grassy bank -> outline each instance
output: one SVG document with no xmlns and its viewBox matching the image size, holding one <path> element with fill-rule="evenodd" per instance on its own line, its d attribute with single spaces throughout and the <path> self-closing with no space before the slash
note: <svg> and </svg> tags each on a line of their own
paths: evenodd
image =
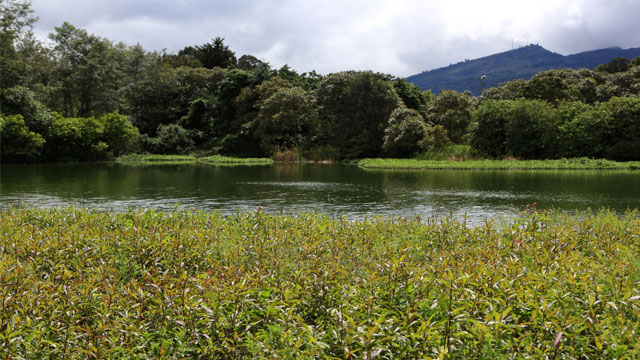
<svg viewBox="0 0 640 360">
<path fill-rule="evenodd" d="M 143 154 L 131 154 L 129 155 L 122 156 L 116 159 L 117 163 L 132 164 L 136 165 L 141 164 L 159 164 L 182 163 L 192 163 L 199 162 L 218 165 L 268 165 L 274 162 L 268 158 L 238 158 L 216 155 L 200 158 L 190 155 L 165 155 Z"/>
<path fill-rule="evenodd" d="M 619 218 L 613 213 L 587 214 L 580 220 L 560 214 L 526 213 L 509 224 L 487 223 L 474 229 L 452 220 L 422 223 L 413 220 L 379 219 L 355 222 L 306 213 L 296 217 L 268 215 L 260 211 L 228 217 L 200 212 L 160 212 L 101 213 L 82 210 L 46 210 L 13 209 L 0 214 L 0 357 L 5 358 L 356 358 L 467 358 L 486 359 L 509 358 L 638 358 L 640 354 L 640 271 L 637 259 L 640 248 L 640 221 L 635 213 Z"/>
<path fill-rule="evenodd" d="M 124 155 L 117 158 L 115 162 L 122 163 L 130 163 L 134 164 L 145 163 L 183 163 L 194 162 L 197 160 L 196 157 L 189 155 L 169 155 L 147 154 L 127 154 L 129 155 Z"/>
<path fill-rule="evenodd" d="M 268 158 L 239 158 L 217 155 L 206 157 L 197 159 L 201 162 L 213 164 L 227 165 L 269 165 L 273 163 L 273 160 Z"/>
<path fill-rule="evenodd" d="M 396 159 L 364 159 L 359 162 L 359 166 L 369 169 L 410 169 L 414 170 L 427 169 L 494 169 L 498 170 L 502 169 L 525 170 L 586 170 L 590 169 L 597 170 L 633 170 L 640 169 L 640 162 L 619 162 L 603 159 L 574 158 L 576 159 L 542 160 L 470 160 L 462 161 L 440 160 Z"/>
</svg>

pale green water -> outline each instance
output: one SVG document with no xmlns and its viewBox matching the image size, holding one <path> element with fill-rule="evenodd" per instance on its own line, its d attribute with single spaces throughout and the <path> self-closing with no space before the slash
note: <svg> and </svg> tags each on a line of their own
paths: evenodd
<svg viewBox="0 0 640 360">
<path fill-rule="evenodd" d="M 407 172 L 385 171 L 367 171 L 354 166 L 324 165 L 236 167 L 220 167 L 199 164 L 181 165 L 130 166 L 113 164 L 47 164 L 43 165 L 3 165 L 0 169 L 0 208 L 6 208 L 11 204 L 23 204 L 40 207 L 78 206 L 121 211 L 130 208 L 155 208 L 166 210 L 178 208 L 217 210 L 227 215 L 240 210 L 254 210 L 261 205 L 266 212 L 291 213 L 309 210 L 355 218 L 376 216 L 428 217 L 434 215 L 453 215 L 460 218 L 466 214 L 471 222 L 476 223 L 487 217 L 512 215 L 524 209 L 525 204 L 537 202 L 539 208 L 558 208 L 568 210 L 608 207 L 619 211 L 640 207 L 640 172 L 624 171 L 514 171 L 440 170 Z"/>
</svg>

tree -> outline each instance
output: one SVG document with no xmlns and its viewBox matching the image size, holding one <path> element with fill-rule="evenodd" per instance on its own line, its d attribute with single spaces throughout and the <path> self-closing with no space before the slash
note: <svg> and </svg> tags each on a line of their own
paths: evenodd
<svg viewBox="0 0 640 360">
<path fill-rule="evenodd" d="M 217 37 L 211 41 L 213 42 L 203 44 L 203 45 L 195 47 L 195 56 L 205 68 L 212 69 L 215 67 L 226 68 L 232 68 L 236 67 L 236 60 L 235 53 L 230 50 L 228 46 L 224 44 L 224 38 Z"/>
<path fill-rule="evenodd" d="M 212 135 L 221 140 L 227 135 L 232 134 L 237 134 L 240 129 L 241 123 L 237 122 L 236 105 L 236 99 L 246 87 L 250 88 L 259 84 L 262 80 L 257 78 L 255 73 L 236 69 L 225 71 L 225 77 L 219 82 L 214 94 L 212 101 L 212 118 L 214 119 Z"/>
<path fill-rule="evenodd" d="M 499 158 L 507 155 L 507 135 L 506 130 L 510 120 L 511 100 L 490 100 L 482 103 L 477 109 L 472 112 L 471 136 L 470 141 L 471 146 L 479 152 L 493 158 Z"/>
<path fill-rule="evenodd" d="M 265 63 L 251 55 L 243 55 L 243 56 L 239 58 L 237 65 L 238 68 L 244 70 L 253 70 L 260 66 L 261 65 Z"/>
<path fill-rule="evenodd" d="M 527 159 L 538 159 L 554 157 L 555 151 L 557 128 L 555 114 L 553 106 L 543 101 L 519 99 L 520 100 L 513 100 L 509 110 L 509 121 L 506 130 L 506 146 L 508 152 L 517 157 Z"/>
<path fill-rule="evenodd" d="M 135 124 L 143 134 L 155 135 L 158 126 L 164 124 L 175 123 L 179 120 L 177 99 L 179 99 L 178 90 L 178 76 L 175 69 L 169 65 L 160 61 L 154 61 L 143 74 L 142 78 L 138 82 L 135 89 L 135 98 L 136 100 L 133 120 Z"/>
<path fill-rule="evenodd" d="M 385 132 L 383 147 L 385 153 L 390 156 L 395 157 L 410 157 L 419 151 L 425 149 L 425 139 L 427 136 L 427 127 L 421 115 L 416 110 L 403 107 L 400 107 L 393 111 L 389 119 L 389 122 Z"/>
<path fill-rule="evenodd" d="M 579 80 L 579 75 L 575 70 L 568 69 L 552 70 L 539 73 L 535 75 L 522 86 L 522 94 L 525 98 L 543 100 L 552 104 L 556 104 L 562 101 L 577 100 L 579 96 L 577 89 L 571 85 Z"/>
<path fill-rule="evenodd" d="M 573 118 L 569 121 L 563 123 L 559 129 L 561 143 L 559 145 L 560 150 L 559 155 L 565 157 L 602 157 L 604 153 L 604 149 L 603 142 L 606 138 L 608 132 L 604 114 L 593 107 L 589 106 L 575 109 Z M 560 110 L 560 116 L 562 116 L 562 110 Z"/>
<path fill-rule="evenodd" d="M 595 69 L 595 71 L 608 72 L 606 73 L 613 74 L 626 71 L 629 69 L 631 62 L 629 59 L 622 57 L 613 58 L 609 63 L 599 65 Z"/>
<path fill-rule="evenodd" d="M 24 69 L 26 63 L 19 58 L 17 50 L 21 41 L 29 34 L 33 24 L 37 21 L 37 17 L 33 17 L 33 11 L 31 8 L 31 1 L 27 0 L 22 1 L 16 0 L 0 0 L 0 89 L 20 85 L 25 74 Z"/>
<path fill-rule="evenodd" d="M 517 80 L 509 81 L 501 84 L 497 87 L 492 87 L 483 91 L 482 100 L 513 100 L 517 98 L 523 97 L 523 88 L 526 83 L 526 80 L 519 79 Z"/>
<path fill-rule="evenodd" d="M 284 87 L 277 90 L 265 100 L 261 102 L 258 118 L 258 122 L 256 130 L 256 136 L 259 141 L 262 148 L 268 155 L 278 150 L 291 149 L 301 144 L 305 138 L 309 135 L 311 127 L 314 122 L 315 113 L 312 102 L 306 93 L 302 88 L 296 87 L 288 88 Z"/>
<path fill-rule="evenodd" d="M 319 85 L 315 93 L 316 103 L 318 107 L 318 122 L 319 130 L 318 145 L 327 145 L 333 147 L 338 153 L 341 158 L 357 158 L 378 156 L 382 150 L 384 131 L 387 126 L 389 117 L 393 111 L 401 105 L 401 101 L 387 77 L 383 75 L 370 72 L 351 72 L 338 73 L 327 76 Z"/>
<path fill-rule="evenodd" d="M 394 88 L 396 92 L 403 101 L 403 102 L 407 108 L 416 110 L 426 120 L 428 107 L 432 100 L 430 91 L 422 92 L 418 86 L 408 83 L 406 79 L 402 78 L 398 78 L 393 81 Z"/>
<path fill-rule="evenodd" d="M 55 44 L 53 52 L 57 62 L 58 72 L 58 79 L 61 85 L 59 96 L 63 103 L 55 109 L 67 116 L 77 116 L 86 117 L 92 114 L 101 114 L 117 110 L 124 103 L 119 90 L 126 84 L 125 69 L 126 63 L 125 46 L 121 44 L 115 46 L 108 40 L 90 34 L 66 22 L 48 36 Z"/>
<path fill-rule="evenodd" d="M 600 113 L 605 114 L 604 120 L 608 130 L 603 141 L 605 148 L 605 157 L 616 160 L 630 161 L 633 160 L 640 160 L 640 153 L 636 150 L 640 149 L 640 99 L 633 97 L 626 97 L 622 98 L 614 97 L 607 102 L 596 105 L 596 108 Z"/>
<path fill-rule="evenodd" d="M 48 130 L 50 124 L 53 120 L 53 114 L 48 110 L 44 104 L 35 99 L 35 94 L 27 88 L 23 86 L 16 86 L 0 91 L 0 104 L 2 104 L 2 112 L 7 115 L 21 115 L 24 120 L 25 124 L 30 130 L 40 134 L 45 134 Z"/>
<path fill-rule="evenodd" d="M 457 92 L 453 90 L 443 90 L 437 97 L 435 101 L 428 109 L 428 120 L 434 124 L 443 126 L 447 131 L 449 139 L 456 144 L 462 143 L 471 120 L 471 112 L 473 109 L 473 104 L 469 95 Z"/>
</svg>

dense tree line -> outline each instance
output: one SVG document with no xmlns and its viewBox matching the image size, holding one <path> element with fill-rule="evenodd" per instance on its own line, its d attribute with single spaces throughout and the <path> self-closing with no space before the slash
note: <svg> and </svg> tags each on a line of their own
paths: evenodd
<svg viewBox="0 0 640 360">
<path fill-rule="evenodd" d="M 432 148 L 450 144 L 469 144 L 487 157 L 549 158 L 582 156 L 605 157 L 622 160 L 640 158 L 640 64 L 639 60 L 616 59 L 593 70 L 555 70 L 539 73 L 529 80 L 516 80 L 488 90 L 480 97 L 448 90 L 435 96 L 397 77 L 365 71 L 347 71 L 323 76 L 314 72 L 301 74 L 287 66 L 277 69 L 251 55 L 237 56 L 219 36 L 205 44 L 186 47 L 176 54 L 144 50 L 140 45 L 130 46 L 90 34 L 67 23 L 55 28 L 47 46 L 34 38 L 31 27 L 36 20 L 28 1 L 0 0 L 0 156 L 2 161 L 30 161 L 101 160 L 131 152 L 176 153 L 200 152 L 240 156 L 270 156 L 274 153 L 293 150 L 311 159 L 340 159 L 384 156 L 409 157 Z"/>
</svg>

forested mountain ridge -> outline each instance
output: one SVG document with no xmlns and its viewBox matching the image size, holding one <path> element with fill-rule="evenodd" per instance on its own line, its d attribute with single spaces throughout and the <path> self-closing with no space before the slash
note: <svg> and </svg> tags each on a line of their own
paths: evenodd
<svg viewBox="0 0 640 360">
<path fill-rule="evenodd" d="M 549 51 L 541 46 L 532 44 L 524 47 L 472 60 L 467 60 L 459 63 L 409 76 L 407 81 L 416 85 L 423 90 L 430 90 L 436 94 L 443 90 L 451 89 L 461 92 L 467 90 L 471 91 L 474 95 L 478 95 L 481 86 L 485 89 L 497 86 L 502 83 L 518 79 L 528 79 L 540 72 L 549 70 L 566 68 L 577 69 L 585 68 L 592 69 L 613 59 L 622 57 L 630 59 L 640 56 L 640 48 L 623 49 L 619 48 L 609 48 L 583 52 L 566 56 Z M 486 75 L 481 85 L 479 80 L 482 75 Z"/>
</svg>

